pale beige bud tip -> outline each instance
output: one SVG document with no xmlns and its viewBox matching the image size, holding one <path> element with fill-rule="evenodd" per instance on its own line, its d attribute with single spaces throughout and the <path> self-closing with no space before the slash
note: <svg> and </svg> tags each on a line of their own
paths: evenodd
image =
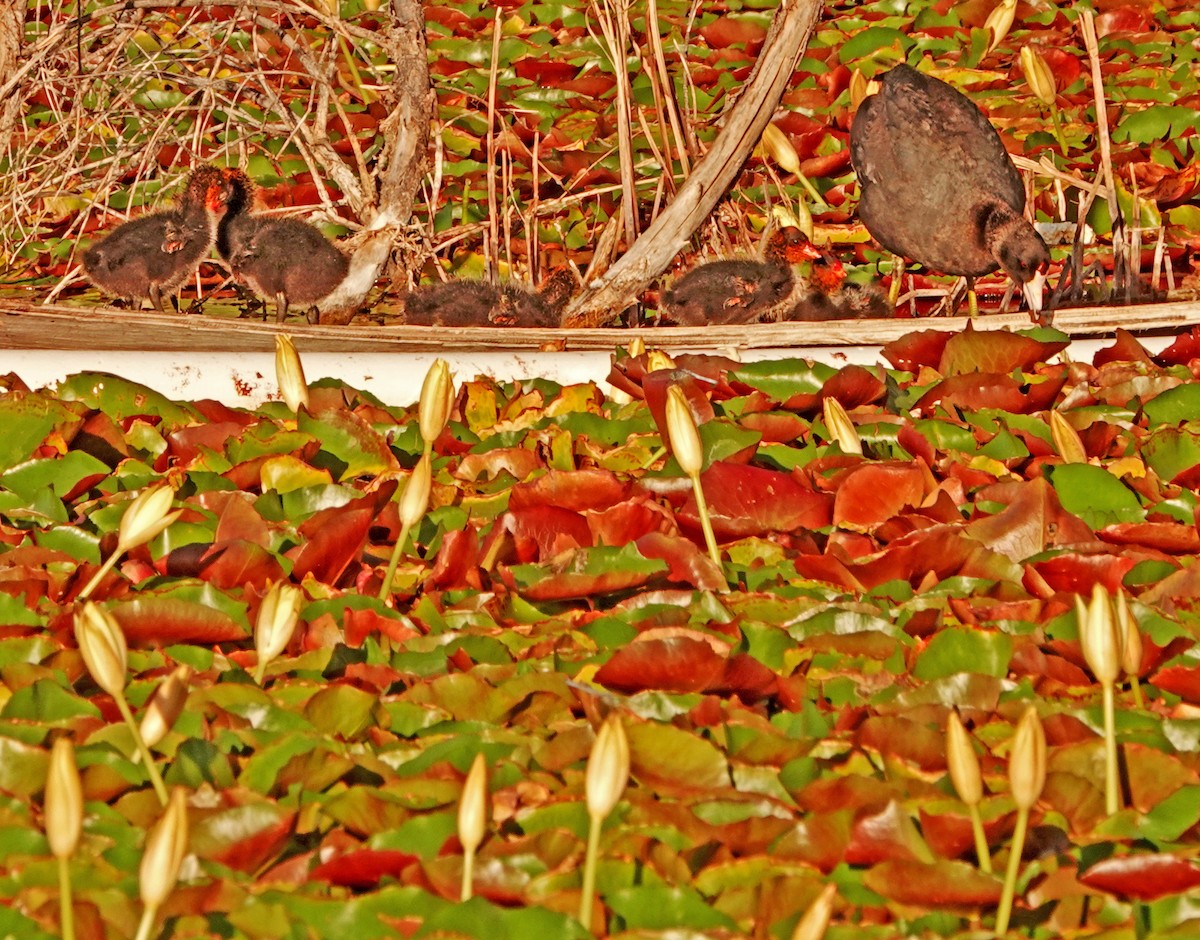
<svg viewBox="0 0 1200 940">
<path fill-rule="evenodd" d="M 182 862 L 186 854 L 188 841 L 187 795 L 183 788 L 177 787 L 172 792 L 163 814 L 148 835 L 139 871 L 140 896 L 144 905 L 148 908 L 156 910 L 167 900 L 175 886 Z"/>
<path fill-rule="evenodd" d="M 1015 19 L 1017 0 L 1003 0 L 994 8 L 987 18 L 984 25 L 991 32 L 992 36 L 987 52 L 991 52 L 1002 42 L 1009 32 Z"/>
<path fill-rule="evenodd" d="M 826 397 L 822 402 L 824 420 L 828 431 L 832 439 L 845 454 L 859 455 L 863 453 L 861 439 L 854 425 L 844 407 L 838 400 L 832 397 Z"/>
<path fill-rule="evenodd" d="M 76 640 L 86 667 L 99 687 L 115 697 L 123 696 L 127 678 L 127 644 L 122 630 L 112 614 L 89 601 L 76 610 L 74 617 L 74 629 Z"/>
<path fill-rule="evenodd" d="M 1050 105 L 1055 102 L 1057 93 L 1056 85 L 1053 73 L 1044 58 L 1037 50 L 1030 46 L 1023 46 L 1020 51 L 1020 60 L 1026 80 L 1035 95 L 1043 105 Z"/>
<path fill-rule="evenodd" d="M 791 936 L 791 940 L 822 940 L 832 917 L 834 902 L 837 896 L 837 884 L 830 883 L 825 885 L 819 895 L 813 901 L 798 922 Z"/>
<path fill-rule="evenodd" d="M 424 380 L 418 404 L 418 420 L 420 433 L 423 441 L 431 445 L 440 435 L 448 422 L 454 400 L 454 391 L 453 380 L 446 361 L 438 357 L 429 369 Z"/>
<path fill-rule="evenodd" d="M 671 450 L 684 473 L 691 477 L 699 474 L 703 465 L 703 449 L 701 439 L 689 405 L 681 388 L 672 384 L 668 389 L 666 401 L 665 414 L 669 443 Z"/>
<path fill-rule="evenodd" d="M 1124 592 L 1119 592 L 1116 599 L 1117 621 L 1121 638 L 1121 667 L 1123 672 L 1130 677 L 1136 677 L 1140 674 L 1143 652 L 1143 644 L 1139 626 L 1130 609 L 1127 597 Z"/>
<path fill-rule="evenodd" d="M 192 673 L 192 668 L 185 664 L 180 664 L 162 681 L 149 700 L 138 729 L 147 747 L 153 747 L 164 739 L 181 713 L 187 698 L 188 686 Z"/>
<path fill-rule="evenodd" d="M 639 336 L 635 336 L 628 344 L 627 349 L 628 355 L 632 358 L 636 358 L 646 352 L 644 340 Z"/>
<path fill-rule="evenodd" d="M 255 631 L 255 647 L 260 670 L 285 650 L 291 638 L 299 619 L 299 612 L 304 602 L 304 595 L 300 588 L 288 582 L 278 581 L 270 589 L 260 605 Z"/>
<path fill-rule="evenodd" d="M 157 486 L 145 490 L 130 500 L 121 520 L 118 533 L 118 553 L 149 542 L 178 518 L 183 510 L 170 511 L 177 490 L 169 486 Z"/>
<path fill-rule="evenodd" d="M 947 763 L 953 785 L 961 800 L 968 805 L 976 805 L 982 800 L 983 792 L 980 765 L 970 738 L 961 721 L 957 712 L 952 711 L 949 715 L 946 732 Z"/>
<path fill-rule="evenodd" d="M 44 800 L 45 830 L 51 851 L 57 858 L 69 858 L 75 851 L 81 835 L 83 815 L 83 803 L 81 781 L 76 762 L 73 744 L 69 738 L 61 737 L 54 742 L 51 751 Z"/>
<path fill-rule="evenodd" d="M 465 850 L 474 851 L 481 843 L 486 833 L 487 823 L 488 784 L 486 762 L 482 754 L 477 754 L 466 779 L 460 799 L 457 822 L 459 839 Z"/>
<path fill-rule="evenodd" d="M 1079 624 L 1080 641 L 1084 658 L 1098 681 L 1103 685 L 1112 684 L 1120 674 L 1122 654 L 1110 598 L 1107 590 L 1098 584 L 1094 584 L 1090 604 L 1085 606 L 1080 598 L 1076 597 L 1076 607 Z"/>
<path fill-rule="evenodd" d="M 623 725 L 616 714 L 612 714 L 605 721 L 598 732 L 587 764 L 585 785 L 588 814 L 594 818 L 606 818 L 618 804 L 627 785 L 630 771 L 630 755 L 628 741 Z"/>
<path fill-rule="evenodd" d="M 1087 454 L 1080 435 L 1059 411 L 1051 411 L 1049 418 L 1052 439 L 1056 451 L 1065 463 L 1087 463 Z"/>
<path fill-rule="evenodd" d="M 428 510 L 432 482 L 431 478 L 432 474 L 431 462 L 428 455 L 423 455 L 418 461 L 411 473 L 398 507 L 400 520 L 403 525 L 411 527 L 418 525 Z"/>
<path fill-rule="evenodd" d="M 1037 801 L 1043 789 L 1046 773 L 1046 743 L 1043 726 L 1034 707 L 1029 705 L 1018 724 L 1009 756 L 1009 780 L 1013 800 L 1019 809 L 1031 809 Z"/>
<path fill-rule="evenodd" d="M 309 400 L 307 384 L 299 355 L 289 334 L 276 334 L 275 364 L 280 395 L 290 410 L 297 413 L 301 407 L 307 408 Z"/>
<path fill-rule="evenodd" d="M 761 143 L 763 149 L 779 167 L 789 174 L 797 174 L 801 172 L 800 163 L 797 152 L 787 134 L 772 123 L 768 123 L 762 134 Z"/>
</svg>

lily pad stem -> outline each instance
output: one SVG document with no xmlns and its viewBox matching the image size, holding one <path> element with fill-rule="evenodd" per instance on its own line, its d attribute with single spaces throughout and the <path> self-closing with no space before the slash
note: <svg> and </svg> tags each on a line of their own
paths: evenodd
<svg viewBox="0 0 1200 940">
<path fill-rule="evenodd" d="M 1019 870 L 1028 826 L 1029 812 L 1028 808 L 1019 808 L 1014 832 L 1012 837 L 1009 855 L 999 908 L 998 908 L 995 932 L 999 937 L 1007 933 L 1010 920 Z"/>
</svg>

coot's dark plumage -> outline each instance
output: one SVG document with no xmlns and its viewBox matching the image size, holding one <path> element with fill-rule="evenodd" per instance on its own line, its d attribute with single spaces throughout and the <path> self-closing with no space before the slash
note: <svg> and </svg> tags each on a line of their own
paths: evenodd
<svg viewBox="0 0 1200 940">
<path fill-rule="evenodd" d="M 1024 288 L 1033 308 L 1039 306 L 1041 278 L 1037 276 L 1050 259 L 1045 243 L 1023 216 L 1026 199 L 1023 184 L 995 129 L 973 102 L 953 88 L 906 65 L 898 65 L 880 78 L 880 92 L 863 100 L 850 130 L 851 156 L 860 184 L 859 216 L 875 239 L 890 250 L 939 272 L 977 277 L 1001 268 Z"/>
<path fill-rule="evenodd" d="M 106 293 L 136 301 L 150 300 L 161 312 L 165 312 L 163 297 L 173 295 L 209 253 L 216 237 L 219 213 L 224 209 L 224 191 L 220 171 L 210 166 L 200 166 L 190 174 L 184 193 L 176 207 L 148 214 L 124 223 L 85 251 L 82 258 L 83 269 L 90 280 Z"/>
<path fill-rule="evenodd" d="M 240 170 L 226 170 L 225 175 L 228 188 L 228 211 L 220 223 L 217 235 L 218 252 L 227 260 L 235 277 L 246 282 L 258 295 L 275 300 L 277 320 L 283 321 L 290 306 L 313 308 L 343 282 L 349 270 L 348 258 L 316 228 L 298 219 L 266 217 L 252 212 L 254 185 Z"/>
<path fill-rule="evenodd" d="M 774 232 L 768 240 L 764 260 L 737 259 L 706 262 L 683 274 L 662 296 L 662 311 L 670 319 L 684 326 L 750 323 L 780 319 L 786 312 L 790 302 L 806 289 L 797 278 L 792 266 L 797 261 L 821 258 L 823 254 L 795 227 L 785 227 Z"/>
</svg>

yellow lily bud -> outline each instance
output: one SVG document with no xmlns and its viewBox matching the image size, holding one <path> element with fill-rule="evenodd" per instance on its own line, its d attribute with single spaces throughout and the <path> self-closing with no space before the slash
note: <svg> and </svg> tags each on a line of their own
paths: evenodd
<svg viewBox="0 0 1200 940">
<path fill-rule="evenodd" d="M 1044 731 L 1036 710 L 1033 706 L 1029 706 L 1018 723 L 1010 752 L 1008 772 L 1013 800 L 1019 809 L 1030 810 L 1040 796 L 1045 781 L 1047 756 Z"/>
<path fill-rule="evenodd" d="M 117 555 L 146 543 L 163 531 L 181 515 L 183 510 L 169 511 L 177 491 L 171 486 L 159 486 L 146 489 L 130 500 L 121 520 L 118 532 Z"/>
<path fill-rule="evenodd" d="M 850 101 L 852 110 L 857 110 L 863 101 L 869 95 L 869 82 L 865 75 L 862 71 L 855 69 L 851 75 L 849 85 Z"/>
<path fill-rule="evenodd" d="M 619 802 L 627 785 L 630 771 L 630 757 L 628 741 L 620 718 L 613 713 L 605 721 L 598 732 L 587 764 L 585 785 L 587 807 L 590 817 L 601 820 L 607 817 Z"/>
<path fill-rule="evenodd" d="M 1087 455 L 1080 435 L 1059 411 L 1050 411 L 1049 422 L 1052 440 L 1056 451 L 1065 463 L 1087 463 Z"/>
<path fill-rule="evenodd" d="M 102 689 L 115 697 L 123 698 L 127 677 L 127 645 L 123 632 L 112 614 L 91 602 L 85 602 L 83 606 L 74 613 L 74 630 L 77 643 L 89 673 Z"/>
<path fill-rule="evenodd" d="M 1015 19 L 1017 0 L 1003 0 L 992 10 L 985 22 L 985 28 L 991 31 L 992 38 L 987 51 L 991 52 L 1007 35 Z"/>
<path fill-rule="evenodd" d="M 454 389 L 453 380 L 445 359 L 437 358 L 429 369 L 424 380 L 419 400 L 418 411 L 419 430 L 423 440 L 429 448 L 444 429 L 448 421 L 454 400 Z"/>
<path fill-rule="evenodd" d="M 828 431 L 843 453 L 862 455 L 863 451 L 860 437 L 848 414 L 839 401 L 832 397 L 827 397 L 822 402 L 824 420 Z"/>
<path fill-rule="evenodd" d="M 834 900 L 837 896 L 837 885 L 828 882 L 797 923 L 790 940 L 822 940 L 826 932 L 832 916 Z"/>
<path fill-rule="evenodd" d="M 482 754 L 477 754 L 465 781 L 459 803 L 457 824 L 459 840 L 467 852 L 474 852 L 481 843 L 486 833 L 488 787 L 486 762 Z"/>
<path fill-rule="evenodd" d="M 260 606 L 255 629 L 255 645 L 257 657 L 255 679 L 261 684 L 267 665 L 284 651 L 291 638 L 299 619 L 299 613 L 304 601 L 303 593 L 299 587 L 284 581 L 277 581 L 264 598 Z"/>
<path fill-rule="evenodd" d="M 66 737 L 59 737 L 52 746 L 44 799 L 45 829 L 51 852 L 58 858 L 67 858 L 75 852 L 82 831 L 83 805 L 81 782 L 72 741 Z"/>
<path fill-rule="evenodd" d="M 1117 594 L 1116 603 L 1117 622 L 1122 640 L 1121 645 L 1121 667 L 1123 672 L 1130 677 L 1137 677 L 1140 671 L 1143 652 L 1143 645 L 1139 627 L 1130 610 L 1126 594 L 1121 592 Z"/>
<path fill-rule="evenodd" d="M 426 455 L 419 459 L 411 474 L 399 504 L 399 515 L 402 525 L 410 528 L 418 524 L 427 512 L 431 491 L 431 476 L 432 472 L 430 458 Z"/>
<path fill-rule="evenodd" d="M 761 139 L 761 144 L 765 152 L 786 172 L 792 174 L 800 174 L 800 163 L 798 155 L 787 134 L 772 123 L 768 123 L 764 129 Z"/>
<path fill-rule="evenodd" d="M 180 664 L 172 672 L 156 689 L 149 701 L 139 726 L 142 739 L 149 748 L 163 740 L 181 713 L 187 698 L 189 680 L 192 674 L 191 666 Z"/>
<path fill-rule="evenodd" d="M 628 344 L 627 349 L 628 355 L 632 358 L 636 358 L 646 352 L 644 340 L 639 336 L 635 336 Z"/>
<path fill-rule="evenodd" d="M 1020 60 L 1025 77 L 1031 89 L 1042 104 L 1048 106 L 1055 103 L 1057 94 L 1056 84 L 1051 70 L 1042 55 L 1034 48 L 1030 46 L 1023 46 L 1020 51 Z"/>
<path fill-rule="evenodd" d="M 139 871 L 140 894 L 143 903 L 148 911 L 156 911 L 169 897 L 175 886 L 182 862 L 186 854 L 188 839 L 187 795 L 183 788 L 176 787 L 171 794 L 165 811 L 148 835 Z"/>
<path fill-rule="evenodd" d="M 983 792 L 980 765 L 969 736 L 962 723 L 957 712 L 953 711 L 949 714 L 946 732 L 946 745 L 948 768 L 953 785 L 961 800 L 968 805 L 976 805 L 982 800 Z"/>
<path fill-rule="evenodd" d="M 280 394 L 289 409 L 294 412 L 298 412 L 300 408 L 308 406 L 308 389 L 300 357 L 289 334 L 276 334 L 275 362 L 278 386 Z"/>
<path fill-rule="evenodd" d="M 1098 681 L 1105 686 L 1111 685 L 1120 675 L 1122 652 L 1108 592 L 1097 583 L 1093 588 L 1091 603 L 1085 606 L 1081 598 L 1075 597 L 1080 640 L 1084 658 Z"/>
<path fill-rule="evenodd" d="M 670 356 L 661 350 L 657 349 L 649 350 L 647 358 L 647 371 L 649 372 L 674 369 L 676 364 Z"/>
<path fill-rule="evenodd" d="M 700 436 L 689 405 L 681 388 L 673 385 L 668 388 L 665 413 L 669 445 L 679 465 L 689 477 L 698 476 L 703 466 L 703 449 Z"/>
</svg>

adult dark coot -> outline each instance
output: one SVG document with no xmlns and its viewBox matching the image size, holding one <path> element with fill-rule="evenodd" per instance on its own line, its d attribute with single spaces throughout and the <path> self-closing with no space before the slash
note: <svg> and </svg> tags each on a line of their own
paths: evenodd
<svg viewBox="0 0 1200 940">
<path fill-rule="evenodd" d="M 793 263 L 825 257 L 798 228 L 781 226 L 768 239 L 763 260 L 731 259 L 703 263 L 683 274 L 662 296 L 662 312 L 672 320 L 684 326 L 699 326 L 709 324 L 738 324 L 780 320 L 795 301 L 808 292 L 807 285 L 797 278 Z"/>
<path fill-rule="evenodd" d="M 82 263 L 85 274 L 100 289 L 115 296 L 139 302 L 149 299 L 160 312 L 166 312 L 163 296 L 172 297 L 211 250 L 216 236 L 219 215 L 225 209 L 225 192 L 220 171 L 211 166 L 201 166 L 192 171 L 178 206 L 144 215 L 124 223 L 83 252 Z"/>
<path fill-rule="evenodd" d="M 220 221 L 217 236 L 218 251 L 229 264 L 233 275 L 250 286 L 258 296 L 275 300 L 277 320 L 283 321 L 291 305 L 313 309 L 341 284 L 349 269 L 349 259 L 316 228 L 298 219 L 268 217 L 252 212 L 254 185 L 242 171 L 230 169 L 224 172 L 228 190 L 228 211 Z M 308 320 L 316 322 L 314 311 L 310 310 Z"/>
<path fill-rule="evenodd" d="M 1049 254 L 1045 243 L 1023 215 L 1026 199 L 1023 183 L 996 131 L 975 104 L 951 86 L 905 65 L 898 65 L 881 77 L 879 92 L 862 101 L 850 131 L 851 156 L 860 184 L 859 215 L 873 237 L 889 250 L 936 271 L 974 278 L 1002 269 L 1022 287 L 1031 310 L 1040 311 L 1042 285 Z"/>
</svg>

